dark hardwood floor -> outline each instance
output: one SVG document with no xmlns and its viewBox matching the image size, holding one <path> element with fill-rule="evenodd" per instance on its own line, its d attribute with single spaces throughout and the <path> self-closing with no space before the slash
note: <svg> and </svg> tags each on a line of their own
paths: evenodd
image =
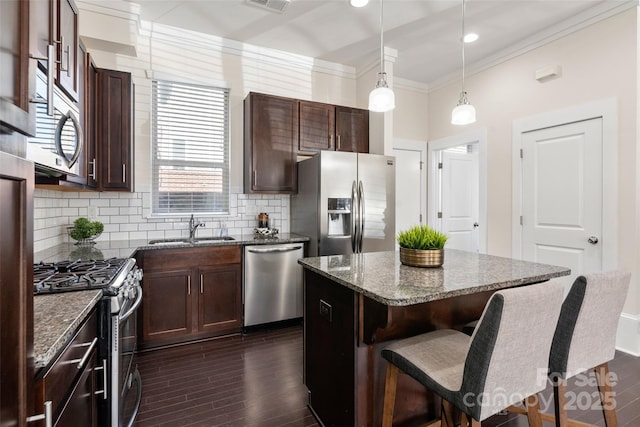
<svg viewBox="0 0 640 427">
<path fill-rule="evenodd" d="M 285 328 L 255 331 L 242 336 L 236 336 L 140 353 L 138 362 L 143 381 L 143 401 L 135 426 L 289 426 L 318 426 L 308 407 L 306 390 L 302 382 L 302 326 L 291 326 Z M 617 378 L 613 389 L 616 394 L 619 427 L 640 427 L 640 359 L 618 352 L 609 369 Z M 574 397 L 575 406 L 582 407 L 598 404 L 596 389 L 584 376 L 579 382 L 572 380 L 568 386 L 568 401 Z M 494 416 L 482 424 L 488 427 L 527 427 L 526 417 L 508 414 Z M 594 409 L 568 411 L 570 418 L 604 427 L 601 411 Z M 550 387 L 543 394 L 543 404 L 551 401 Z M 552 412 L 552 405 L 547 412 Z"/>
</svg>

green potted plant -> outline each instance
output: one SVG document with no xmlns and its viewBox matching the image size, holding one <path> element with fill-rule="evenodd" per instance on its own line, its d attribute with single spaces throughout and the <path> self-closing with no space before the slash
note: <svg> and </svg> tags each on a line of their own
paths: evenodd
<svg viewBox="0 0 640 427">
<path fill-rule="evenodd" d="M 104 229 L 104 227 L 102 223 L 98 221 L 90 221 L 89 219 L 81 217 L 76 219 L 73 226 L 68 227 L 69 236 L 76 241 L 76 245 L 88 245 L 95 244 L 95 239 L 100 236 Z"/>
<path fill-rule="evenodd" d="M 403 264 L 418 267 L 438 267 L 442 265 L 444 261 L 444 247 L 447 240 L 447 235 L 436 230 L 426 225 L 416 225 L 404 231 L 399 232 L 397 236 L 397 241 L 400 247 L 400 259 Z"/>
</svg>

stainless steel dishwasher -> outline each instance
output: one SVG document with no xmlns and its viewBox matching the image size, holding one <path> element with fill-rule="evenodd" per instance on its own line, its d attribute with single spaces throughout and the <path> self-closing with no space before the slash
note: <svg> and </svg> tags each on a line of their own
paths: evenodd
<svg viewBox="0 0 640 427">
<path fill-rule="evenodd" d="M 256 245 L 244 246 L 244 290 L 243 294 L 244 304 L 244 326 L 249 326 L 302 317 L 303 313 L 303 291 L 302 287 L 303 275 L 303 268 L 297 263 L 298 259 L 303 257 L 303 243 L 296 243 L 292 244 Z"/>
</svg>

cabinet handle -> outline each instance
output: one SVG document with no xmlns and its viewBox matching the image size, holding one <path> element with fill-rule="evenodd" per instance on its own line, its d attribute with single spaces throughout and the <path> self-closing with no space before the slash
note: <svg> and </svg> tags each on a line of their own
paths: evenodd
<svg viewBox="0 0 640 427">
<path fill-rule="evenodd" d="M 188 295 L 191 295 L 191 276 L 188 276 Z"/>
<path fill-rule="evenodd" d="M 89 162 L 89 166 L 90 164 L 92 167 L 92 171 L 88 174 L 91 179 L 96 180 L 96 160 L 94 157 L 93 160 Z"/>
<path fill-rule="evenodd" d="M 339 133 L 337 136 L 337 144 L 338 150 L 341 150 L 341 137 Z"/>
<path fill-rule="evenodd" d="M 94 391 L 96 395 L 101 394 L 103 395 L 103 400 L 107 400 L 108 396 L 108 378 L 107 363 L 107 359 L 103 359 L 101 367 L 97 367 L 93 369 L 96 371 L 101 370 L 103 371 L 103 390 Z"/>
<path fill-rule="evenodd" d="M 88 360 L 92 351 L 96 345 L 98 340 L 96 336 L 90 343 L 84 343 L 79 345 L 79 347 L 84 347 L 88 346 L 89 347 L 81 359 L 77 359 L 71 360 L 67 363 L 78 363 L 77 368 L 78 370 L 82 369 Z"/>
<path fill-rule="evenodd" d="M 203 274 L 200 274 L 200 293 L 203 294 Z"/>
<path fill-rule="evenodd" d="M 53 116 L 53 98 L 54 76 L 54 45 L 47 45 L 47 57 L 37 57 L 30 54 L 30 58 L 38 61 L 42 60 L 46 60 L 47 64 L 47 100 L 32 98 L 30 100 L 31 103 L 47 103 L 47 116 Z"/>
<path fill-rule="evenodd" d="M 56 60 L 56 63 L 60 65 L 60 71 L 65 72 L 69 75 L 69 45 L 67 44 L 65 48 L 65 39 L 62 35 L 60 41 L 54 41 L 55 44 L 59 44 L 60 46 L 60 56 L 62 57 L 63 53 L 64 53 L 63 49 L 66 49 L 67 55 L 67 62 L 66 67 L 65 69 L 62 65 L 63 63 L 62 59 L 58 60 Z"/>
<path fill-rule="evenodd" d="M 126 183 L 126 164 L 122 164 L 122 179 L 123 183 Z"/>
<path fill-rule="evenodd" d="M 329 148 L 331 148 L 334 144 L 334 140 L 333 142 L 334 136 L 335 135 L 331 134 L 329 136 Z"/>
<path fill-rule="evenodd" d="M 52 402 L 47 400 L 44 404 L 44 414 L 35 415 L 27 417 L 26 422 L 29 423 L 44 420 L 45 424 L 45 427 L 52 427 Z"/>
<path fill-rule="evenodd" d="M 257 186 L 257 169 L 254 169 L 253 172 L 253 185 L 254 187 Z"/>
</svg>

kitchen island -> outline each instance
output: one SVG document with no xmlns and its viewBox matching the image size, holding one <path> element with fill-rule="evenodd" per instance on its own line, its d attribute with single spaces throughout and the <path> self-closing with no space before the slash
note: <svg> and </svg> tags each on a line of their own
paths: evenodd
<svg viewBox="0 0 640 427">
<path fill-rule="evenodd" d="M 385 364 L 380 355 L 381 350 L 391 341 L 442 328 L 460 328 L 469 322 L 479 318 L 488 299 L 496 290 L 536 283 L 571 274 L 568 268 L 454 250 L 445 250 L 445 264 L 440 268 L 417 268 L 401 265 L 397 251 L 304 258 L 298 262 L 304 267 L 305 297 L 304 381 L 309 391 L 309 407 L 325 426 L 375 426 L 381 423 L 385 373 Z M 398 378 L 398 394 L 394 422 L 400 424 L 431 420 L 439 414 L 439 402 L 417 382 L 405 375 Z"/>
</svg>

